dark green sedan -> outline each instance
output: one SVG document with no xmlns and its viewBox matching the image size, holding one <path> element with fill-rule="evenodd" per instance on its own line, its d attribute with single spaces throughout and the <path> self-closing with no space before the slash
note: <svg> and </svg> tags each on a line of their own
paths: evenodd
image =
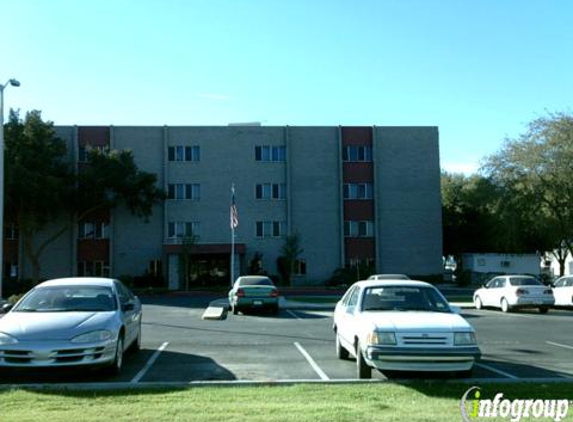
<svg viewBox="0 0 573 422">
<path fill-rule="evenodd" d="M 240 276 L 235 282 L 228 296 L 230 308 L 233 312 L 233 314 L 237 314 L 240 310 L 249 309 L 264 309 L 271 310 L 274 314 L 278 314 L 279 310 L 279 297 L 277 289 L 269 277 L 263 276 Z"/>
</svg>

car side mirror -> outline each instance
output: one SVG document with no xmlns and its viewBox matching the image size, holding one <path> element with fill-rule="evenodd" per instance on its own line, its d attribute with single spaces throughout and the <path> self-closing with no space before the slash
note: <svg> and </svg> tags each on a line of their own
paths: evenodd
<svg viewBox="0 0 573 422">
<path fill-rule="evenodd" d="M 14 306 L 15 305 L 10 303 L 6 303 L 2 305 L 2 312 L 6 313 L 10 311 Z"/>
<path fill-rule="evenodd" d="M 485 284 L 481 284 L 481 287 L 485 289 L 486 289 L 489 287 Z"/>
<path fill-rule="evenodd" d="M 450 309 L 453 313 L 457 314 L 461 314 L 461 308 L 457 306 L 451 306 L 450 304 Z"/>
<path fill-rule="evenodd" d="M 135 309 L 135 304 L 130 302 L 130 303 L 123 304 L 122 307 L 123 312 L 127 312 L 132 311 Z"/>
</svg>

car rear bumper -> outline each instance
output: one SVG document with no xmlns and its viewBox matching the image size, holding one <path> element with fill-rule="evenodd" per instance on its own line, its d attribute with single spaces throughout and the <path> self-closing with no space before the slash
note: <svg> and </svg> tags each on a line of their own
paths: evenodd
<svg viewBox="0 0 573 422">
<path fill-rule="evenodd" d="M 238 308 L 273 308 L 278 306 L 279 301 L 278 297 L 274 298 L 264 297 L 265 298 L 257 297 L 244 297 L 242 298 L 236 298 L 234 301 L 234 306 Z"/>
<path fill-rule="evenodd" d="M 528 307 L 551 306 L 555 305 L 555 301 L 554 297 L 550 296 L 551 297 L 536 297 L 530 298 L 522 297 L 516 298 L 509 306 L 517 308 L 517 307 L 524 308 Z"/>
<path fill-rule="evenodd" d="M 62 367 L 85 366 L 97 366 L 109 364 L 115 359 L 116 343 L 112 341 L 86 344 L 71 344 L 68 342 L 38 342 L 22 342 L 17 344 L 0 346 L 0 367 L 5 368 L 39 368 Z"/>
<path fill-rule="evenodd" d="M 476 361 L 481 358 L 481 350 L 476 346 L 462 347 L 430 348 L 388 347 L 367 347 L 365 357 L 370 365 L 379 369 L 384 370 L 417 371 L 463 371 L 471 369 Z"/>
</svg>

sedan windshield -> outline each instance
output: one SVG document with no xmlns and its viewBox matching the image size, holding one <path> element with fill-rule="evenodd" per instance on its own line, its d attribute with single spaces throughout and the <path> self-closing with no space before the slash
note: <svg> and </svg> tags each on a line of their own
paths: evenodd
<svg viewBox="0 0 573 422">
<path fill-rule="evenodd" d="M 13 310 L 15 312 L 75 312 L 112 311 L 116 309 L 116 303 L 113 293 L 110 288 L 102 286 L 52 286 L 48 287 L 39 287 L 31 291 Z"/>
<path fill-rule="evenodd" d="M 239 283 L 240 286 L 273 286 L 273 284 L 270 279 L 266 278 L 248 278 L 244 279 L 241 279 Z"/>
<path fill-rule="evenodd" d="M 362 311 L 422 311 L 445 312 L 450 312 L 449 305 L 435 289 L 430 287 L 404 286 L 383 286 L 378 287 L 372 287 L 365 290 L 362 302 Z"/>
</svg>

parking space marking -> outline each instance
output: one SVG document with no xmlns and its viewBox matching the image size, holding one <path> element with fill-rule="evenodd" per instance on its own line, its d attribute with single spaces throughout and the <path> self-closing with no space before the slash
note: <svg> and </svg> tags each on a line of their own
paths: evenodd
<svg viewBox="0 0 573 422">
<path fill-rule="evenodd" d="M 329 378 L 316 363 L 313 359 L 308 353 L 298 342 L 294 342 L 294 344 L 303 356 L 304 356 L 311 366 L 319 376 L 322 380 L 326 381 L 330 379 Z"/>
<path fill-rule="evenodd" d="M 154 353 L 145 365 L 136 375 L 130 382 L 131 383 L 138 383 L 143 377 L 146 373 L 151 367 L 155 361 L 159 356 L 161 352 L 165 350 L 169 343 L 168 342 L 164 342 Z"/>
<path fill-rule="evenodd" d="M 476 363 L 475 365 L 483 368 L 509 378 L 512 379 L 519 379 L 519 377 L 513 375 L 495 368 L 485 364 L 481 363 Z"/>
<path fill-rule="evenodd" d="M 298 320 L 302 319 L 300 318 L 299 318 L 297 314 L 294 312 L 290 310 L 286 310 L 286 312 L 294 318 Z"/>
<path fill-rule="evenodd" d="M 546 343 L 551 345 L 565 348 L 569 349 L 573 349 L 573 346 L 571 346 L 563 344 L 553 342 L 549 341 L 546 341 Z"/>
</svg>

